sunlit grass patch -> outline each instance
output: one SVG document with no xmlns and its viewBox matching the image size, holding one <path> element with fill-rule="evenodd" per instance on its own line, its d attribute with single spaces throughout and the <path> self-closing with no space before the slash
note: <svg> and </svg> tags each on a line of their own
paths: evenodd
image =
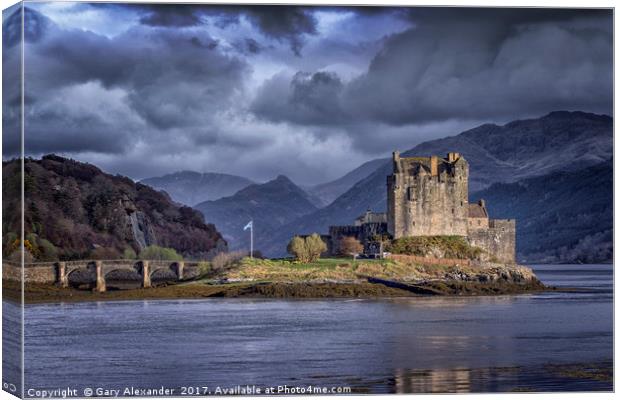
<svg viewBox="0 0 620 400">
<path fill-rule="evenodd" d="M 364 279 L 368 276 L 379 277 L 387 279 L 417 279 L 420 275 L 414 266 L 398 263 L 392 260 L 339 258 L 324 258 L 309 262 L 302 262 L 291 259 L 256 259 L 244 258 L 231 268 L 222 273 L 221 277 L 230 280 L 248 280 L 255 281 L 259 280 L 280 281 L 348 281 Z"/>
</svg>

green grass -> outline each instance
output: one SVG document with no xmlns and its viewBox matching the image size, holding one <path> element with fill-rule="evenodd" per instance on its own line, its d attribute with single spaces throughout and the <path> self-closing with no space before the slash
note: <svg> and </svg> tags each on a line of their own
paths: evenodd
<svg viewBox="0 0 620 400">
<path fill-rule="evenodd" d="M 340 280 L 345 281 L 358 280 L 365 276 L 374 276 L 395 279 L 402 276 L 418 276 L 412 265 L 406 266 L 390 260 L 373 259 L 331 258 L 324 258 L 307 263 L 286 259 L 254 259 L 244 258 L 218 276 L 218 278 L 225 278 L 231 280 L 274 281 L 301 281 Z"/>
<path fill-rule="evenodd" d="M 381 259 L 360 259 L 354 260 L 351 258 L 322 258 L 312 262 L 306 263 L 294 260 L 282 259 L 251 259 L 246 257 L 241 261 L 241 265 L 246 266 L 283 267 L 287 267 L 300 270 L 307 269 L 315 269 L 326 270 L 333 269 L 344 266 L 354 266 L 361 263 L 368 264 L 378 264 L 380 265 L 393 263 L 393 260 Z"/>
</svg>

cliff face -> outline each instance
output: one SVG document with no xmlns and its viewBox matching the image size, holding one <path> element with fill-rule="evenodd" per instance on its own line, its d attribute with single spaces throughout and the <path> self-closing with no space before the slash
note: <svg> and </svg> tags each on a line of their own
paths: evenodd
<svg viewBox="0 0 620 400">
<path fill-rule="evenodd" d="M 132 249 L 137 253 L 146 246 L 155 245 L 172 248 L 187 258 L 207 258 L 227 248 L 226 243 L 214 225 L 205 223 L 200 213 L 188 207 L 179 207 L 165 194 L 125 177 L 106 174 L 93 165 L 82 163 L 56 156 L 50 155 L 39 160 L 27 159 L 24 166 L 25 204 L 25 237 L 34 245 L 33 254 L 37 259 L 72 259 L 93 257 L 96 253 L 98 258 L 117 258 L 127 249 Z M 20 199 L 19 160 L 3 162 L 3 213 L 14 217 L 6 219 L 3 232 L 6 239 L 14 238 L 20 231 L 19 217 Z M 6 256 L 8 244 L 5 240 L 4 247 Z"/>
</svg>

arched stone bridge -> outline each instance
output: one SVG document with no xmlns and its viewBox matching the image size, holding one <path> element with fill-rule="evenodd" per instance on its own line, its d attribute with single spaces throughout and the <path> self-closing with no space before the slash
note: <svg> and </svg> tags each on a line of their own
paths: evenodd
<svg viewBox="0 0 620 400">
<path fill-rule="evenodd" d="M 164 270 L 173 272 L 176 276 L 177 280 L 182 280 L 185 266 L 185 261 L 155 261 L 151 260 L 129 261 L 125 260 L 103 261 L 96 260 L 92 261 L 71 261 L 67 262 L 63 261 L 57 263 L 56 281 L 61 287 L 69 287 L 69 277 L 72 273 L 80 271 L 81 272 L 87 271 L 92 273 L 96 278 L 96 291 L 101 292 L 106 292 L 106 276 L 115 271 L 128 271 L 137 272 L 142 278 L 142 287 L 147 288 L 151 287 L 151 278 L 155 272 Z"/>
</svg>

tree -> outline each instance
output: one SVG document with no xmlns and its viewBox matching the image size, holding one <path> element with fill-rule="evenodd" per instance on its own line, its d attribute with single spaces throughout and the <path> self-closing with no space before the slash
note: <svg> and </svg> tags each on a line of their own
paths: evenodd
<svg viewBox="0 0 620 400">
<path fill-rule="evenodd" d="M 290 241 L 287 247 L 287 251 L 302 262 L 312 262 L 317 260 L 323 252 L 327 251 L 327 247 L 318 234 L 315 233 L 305 238 L 303 238 L 296 236 Z"/>
<path fill-rule="evenodd" d="M 320 255 L 328 249 L 326 245 L 321 238 L 316 232 L 311 235 L 305 238 L 305 242 L 307 250 L 308 256 L 310 258 L 309 262 L 315 261 L 320 258 Z"/>
<path fill-rule="evenodd" d="M 45 239 L 39 238 L 38 241 L 40 253 L 41 254 L 40 259 L 44 261 L 53 261 L 58 260 L 58 251 L 56 247 L 52 243 Z"/>
<path fill-rule="evenodd" d="M 348 236 L 350 237 L 345 237 L 340 240 L 339 245 L 339 253 L 343 255 L 351 255 L 354 259 L 358 255 L 363 252 L 364 248 L 360 241 L 354 237 Z"/>
<path fill-rule="evenodd" d="M 143 249 L 140 253 L 139 257 L 143 260 L 157 260 L 178 261 L 182 261 L 183 257 L 177 253 L 174 249 L 152 245 Z"/>
<path fill-rule="evenodd" d="M 115 248 L 109 247 L 97 247 L 90 252 L 90 258 L 94 260 L 115 260 L 120 258 L 119 252 Z"/>
<path fill-rule="evenodd" d="M 287 247 L 287 252 L 295 257 L 302 262 L 306 262 L 307 258 L 307 253 L 306 249 L 305 240 L 298 236 L 292 238 Z"/>
<path fill-rule="evenodd" d="M 137 255 L 133 248 L 129 247 L 126 247 L 123 252 L 122 257 L 124 259 L 132 260 L 137 259 Z"/>
</svg>

